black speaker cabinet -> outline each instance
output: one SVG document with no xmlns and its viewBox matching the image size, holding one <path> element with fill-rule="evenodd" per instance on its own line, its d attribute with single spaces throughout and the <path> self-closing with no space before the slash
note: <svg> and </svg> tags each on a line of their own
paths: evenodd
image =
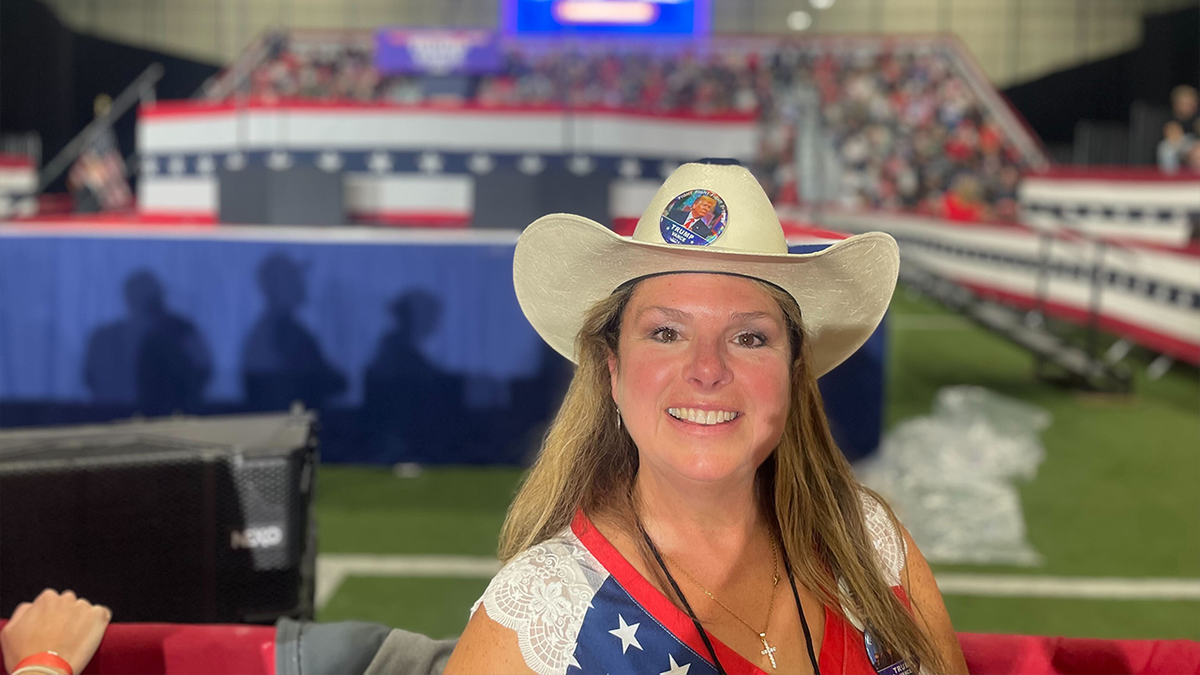
<svg viewBox="0 0 1200 675">
<path fill-rule="evenodd" d="M 312 619 L 315 576 L 315 530 L 311 510 L 317 455 L 312 414 L 299 410 L 291 413 L 218 417 L 181 417 L 80 427 L 0 431 L 0 616 L 9 616 L 19 602 L 32 600 L 43 588 L 70 589 L 96 603 L 109 605 L 118 621 L 201 623 L 229 622 L 270 623 L 281 616 Z"/>
</svg>

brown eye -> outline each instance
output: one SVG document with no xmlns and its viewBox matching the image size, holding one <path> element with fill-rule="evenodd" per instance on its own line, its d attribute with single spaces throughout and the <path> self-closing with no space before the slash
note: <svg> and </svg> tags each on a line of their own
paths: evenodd
<svg viewBox="0 0 1200 675">
<path fill-rule="evenodd" d="M 668 327 L 661 327 L 654 331 L 653 335 L 661 342 L 674 342 L 678 337 L 678 333 L 675 329 Z"/>
<path fill-rule="evenodd" d="M 751 333 L 741 333 L 734 339 L 739 346 L 753 348 L 763 346 L 765 343 L 765 337 L 759 334 Z"/>
</svg>

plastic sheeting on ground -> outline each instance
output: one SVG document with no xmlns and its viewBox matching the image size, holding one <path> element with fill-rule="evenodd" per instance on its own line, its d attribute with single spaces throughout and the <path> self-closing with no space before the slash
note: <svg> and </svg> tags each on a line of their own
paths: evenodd
<svg viewBox="0 0 1200 675">
<path fill-rule="evenodd" d="M 1026 540 L 1026 528 L 1016 482 L 1032 480 L 1046 454 L 1039 435 L 1051 423 L 1051 415 L 1045 410 L 973 385 L 942 388 L 936 395 L 931 415 L 907 420 L 885 435 L 877 456 L 857 466 L 860 480 L 887 498 L 929 561 L 943 563 L 1038 565 L 1042 558 Z"/>
</svg>

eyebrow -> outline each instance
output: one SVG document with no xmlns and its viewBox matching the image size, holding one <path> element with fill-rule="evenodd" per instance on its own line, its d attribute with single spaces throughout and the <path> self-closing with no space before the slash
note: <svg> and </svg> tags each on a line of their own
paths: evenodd
<svg viewBox="0 0 1200 675">
<path fill-rule="evenodd" d="M 777 322 L 776 317 L 768 312 L 762 311 L 756 311 L 752 312 L 735 312 L 730 315 L 731 321 L 748 321 L 760 319 L 765 319 L 773 322 Z"/>
<path fill-rule="evenodd" d="M 639 319 L 648 312 L 657 312 L 677 321 L 686 322 L 693 318 L 691 314 L 677 309 L 661 306 L 648 306 L 637 311 L 636 318 Z M 730 316 L 730 322 L 743 322 L 761 319 L 768 320 L 778 324 L 780 322 L 771 313 L 764 311 L 754 311 L 752 312 L 733 312 Z"/>
<path fill-rule="evenodd" d="M 689 321 L 692 317 L 692 315 L 677 309 L 661 306 L 649 306 L 641 309 L 636 313 L 636 318 L 639 319 L 648 312 L 657 312 L 665 315 L 677 321 L 684 322 Z"/>
</svg>

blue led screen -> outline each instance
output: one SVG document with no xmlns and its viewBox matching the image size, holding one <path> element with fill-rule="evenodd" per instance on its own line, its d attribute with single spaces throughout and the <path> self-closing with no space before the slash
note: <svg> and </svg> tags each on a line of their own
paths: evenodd
<svg viewBox="0 0 1200 675">
<path fill-rule="evenodd" d="M 512 33 L 531 35 L 575 34 L 617 35 L 659 35 L 688 36 L 707 32 L 708 19 L 707 14 L 708 0 L 505 0 L 506 25 Z"/>
</svg>

